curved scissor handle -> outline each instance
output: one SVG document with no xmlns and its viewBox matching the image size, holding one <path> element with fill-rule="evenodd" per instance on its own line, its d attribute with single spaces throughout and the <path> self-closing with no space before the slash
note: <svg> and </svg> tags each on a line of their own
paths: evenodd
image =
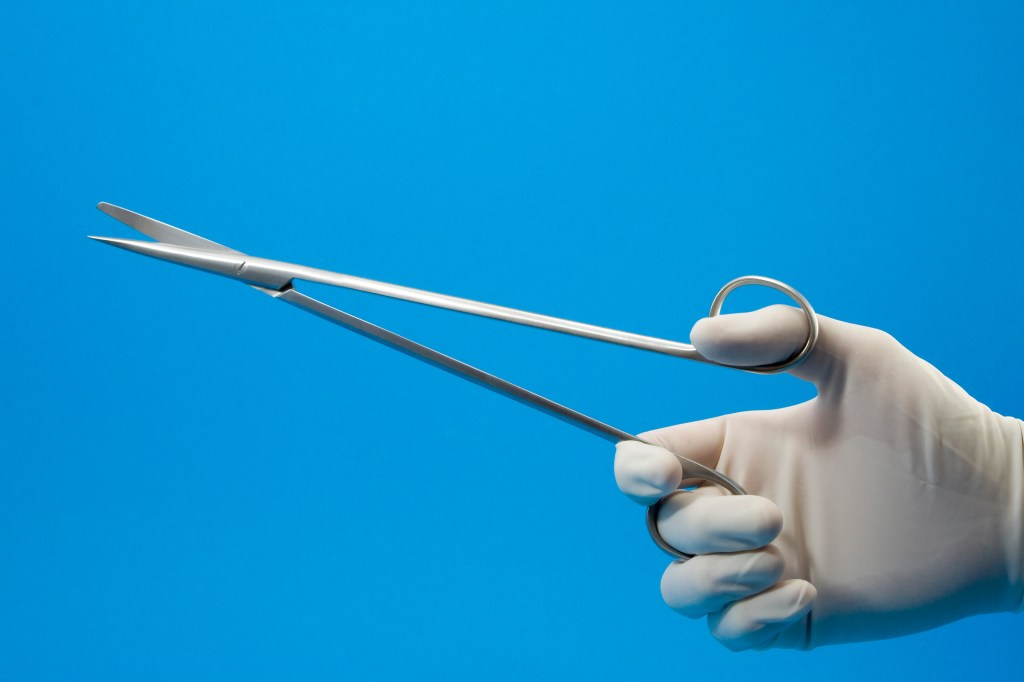
<svg viewBox="0 0 1024 682">
<path fill-rule="evenodd" d="M 777 363 L 746 367 L 716 363 L 725 366 L 757 373 L 768 374 L 781 372 L 803 362 L 815 347 L 819 336 L 819 325 L 817 316 L 807 299 L 792 287 L 778 280 L 760 276 L 744 276 L 731 281 L 722 288 L 715 297 L 710 310 L 709 317 L 719 316 L 725 300 L 731 292 L 745 285 L 761 285 L 780 291 L 795 301 L 805 314 L 808 324 L 808 334 L 803 347 L 789 358 Z M 698 480 L 718 485 L 732 494 L 741 495 L 748 493 L 735 481 L 716 470 L 673 452 L 683 466 L 683 481 Z M 653 541 L 664 551 L 679 561 L 686 561 L 694 556 L 680 551 L 668 543 L 661 535 L 657 527 L 658 514 L 665 501 L 670 497 L 682 491 L 676 491 L 661 498 L 647 509 L 646 526 Z"/>
<path fill-rule="evenodd" d="M 674 453 L 683 465 L 683 479 L 687 481 L 700 480 L 718 485 L 732 494 L 741 495 L 747 494 L 745 490 L 735 481 L 716 470 Z M 686 561 L 694 556 L 676 549 L 663 538 L 657 528 L 657 521 L 660 508 L 667 499 L 682 491 L 676 491 L 661 498 L 647 509 L 646 518 L 647 529 L 653 541 L 665 552 L 680 561 Z"/>
<path fill-rule="evenodd" d="M 781 372 L 797 365 L 804 361 L 816 345 L 819 335 L 819 324 L 817 315 L 807 299 L 795 289 L 781 281 L 763 276 L 749 275 L 732 280 L 721 288 L 713 300 L 708 317 L 718 316 L 728 295 L 737 289 L 749 285 L 757 285 L 772 288 L 788 296 L 799 306 L 805 315 L 808 325 L 808 333 L 804 344 L 800 350 L 789 358 L 776 363 L 753 366 L 728 365 L 723 363 L 714 363 L 724 366 L 756 373 L 768 374 Z"/>
</svg>

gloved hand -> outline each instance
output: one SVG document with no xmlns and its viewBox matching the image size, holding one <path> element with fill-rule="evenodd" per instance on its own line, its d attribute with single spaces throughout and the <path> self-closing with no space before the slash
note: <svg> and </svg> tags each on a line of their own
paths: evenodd
<svg viewBox="0 0 1024 682">
<path fill-rule="evenodd" d="M 739 413 L 644 433 L 641 437 L 657 445 L 625 442 L 618 445 L 614 471 L 621 491 L 645 506 L 670 493 L 659 514 L 658 530 L 670 544 L 697 557 L 669 565 L 660 583 L 665 603 L 686 617 L 707 617 L 711 633 L 730 649 L 779 647 L 798 648 L 897 636 L 927 629 L 973 614 L 1022 608 L 1024 464 L 1021 423 L 993 412 L 884 332 L 821 317 L 821 339 L 810 357 L 789 372 L 816 385 L 818 396 L 809 402 L 777 410 Z M 754 312 L 703 319 L 694 327 L 690 339 L 702 354 L 719 362 L 747 366 L 778 361 L 802 346 L 807 325 L 801 312 L 783 305 Z M 731 496 L 713 486 L 674 493 L 684 475 L 676 458 L 658 445 L 713 467 L 740 482 L 751 495 Z"/>
</svg>

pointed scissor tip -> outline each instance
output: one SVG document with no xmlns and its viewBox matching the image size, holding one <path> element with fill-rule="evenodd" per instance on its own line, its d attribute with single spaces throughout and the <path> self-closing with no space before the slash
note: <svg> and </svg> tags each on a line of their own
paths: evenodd
<svg viewBox="0 0 1024 682">
<path fill-rule="evenodd" d="M 123 247 L 125 242 L 131 241 L 128 240 L 116 238 L 97 236 L 91 235 L 87 235 L 89 239 L 104 243 L 109 245 Z"/>
<path fill-rule="evenodd" d="M 89 235 L 89 238 L 102 243 L 136 253 L 174 262 L 180 262 L 179 251 L 189 252 L 194 250 L 188 249 L 182 249 L 176 246 L 163 244 L 159 242 L 144 241 L 129 239 L 95 236 Z"/>
</svg>

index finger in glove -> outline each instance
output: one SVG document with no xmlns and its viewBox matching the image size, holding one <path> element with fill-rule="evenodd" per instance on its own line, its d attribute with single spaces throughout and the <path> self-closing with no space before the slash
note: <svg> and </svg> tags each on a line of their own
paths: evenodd
<svg viewBox="0 0 1024 682">
<path fill-rule="evenodd" d="M 616 481 L 621 491 L 634 501 L 647 506 L 679 487 L 686 473 L 680 460 L 673 452 L 712 468 L 717 465 L 723 443 L 725 418 L 721 417 L 700 421 L 692 422 L 641 434 L 650 444 L 636 441 L 622 441 L 616 447 L 615 470 Z"/>
</svg>

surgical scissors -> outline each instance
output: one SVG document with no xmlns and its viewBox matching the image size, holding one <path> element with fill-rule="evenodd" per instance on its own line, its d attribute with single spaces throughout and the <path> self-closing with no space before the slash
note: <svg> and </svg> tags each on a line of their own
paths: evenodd
<svg viewBox="0 0 1024 682">
<path fill-rule="evenodd" d="M 253 257 L 191 233 L 103 201 L 97 206 L 101 211 L 156 241 L 134 240 L 94 236 L 90 238 L 137 253 L 217 274 L 249 285 L 259 291 L 555 417 L 612 442 L 633 441 L 647 443 L 640 438 L 381 327 L 351 315 L 296 290 L 294 280 L 316 282 L 555 331 L 755 373 L 776 373 L 801 363 L 816 346 L 819 331 L 818 318 L 808 301 L 795 289 L 777 280 L 758 276 L 741 277 L 726 284 L 713 300 L 709 316 L 718 316 L 729 293 L 744 285 L 760 285 L 776 289 L 793 299 L 806 315 L 808 331 L 804 345 L 792 356 L 777 363 L 744 367 L 720 364 L 703 356 L 690 344 L 656 338 L 363 278 L 274 260 Z M 683 466 L 684 481 L 702 481 L 718 485 L 733 494 L 747 494 L 737 482 L 712 468 L 673 452 Z M 692 557 L 664 541 L 656 526 L 657 515 L 664 498 L 647 509 L 647 529 L 658 547 L 682 562 Z"/>
</svg>

